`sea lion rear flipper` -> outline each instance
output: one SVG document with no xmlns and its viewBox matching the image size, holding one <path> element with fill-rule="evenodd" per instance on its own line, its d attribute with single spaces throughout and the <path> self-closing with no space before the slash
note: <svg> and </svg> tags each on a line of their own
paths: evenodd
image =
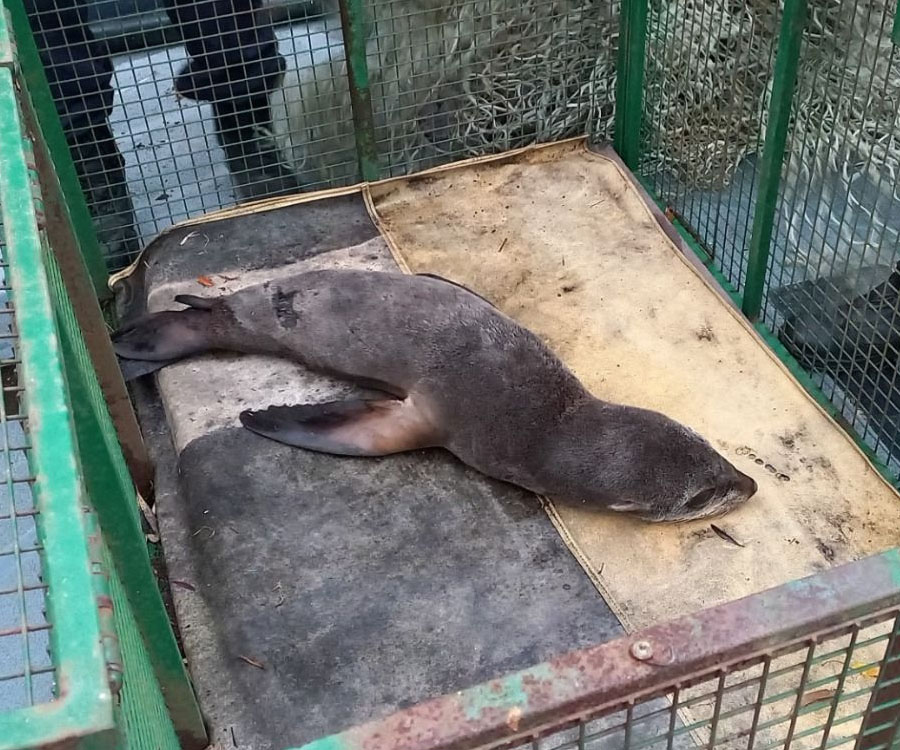
<svg viewBox="0 0 900 750">
<path fill-rule="evenodd" d="M 434 431 L 427 419 L 408 399 L 350 400 L 316 404 L 304 404 L 288 406 L 272 406 L 262 411 L 245 411 L 240 414 L 241 424 L 253 432 L 281 443 L 318 452 L 347 456 L 382 456 L 436 445 Z"/>
<path fill-rule="evenodd" d="M 191 308 L 202 310 L 211 310 L 219 304 L 221 304 L 220 300 L 214 298 L 202 297 L 194 295 L 183 294 L 174 296 L 174 301 Z"/>
<path fill-rule="evenodd" d="M 112 337 L 114 350 L 121 359 L 144 360 L 168 363 L 188 356 L 206 351 L 210 348 L 208 331 L 210 320 L 210 313 L 207 309 L 191 308 L 180 311 L 167 311 L 147 315 L 128 325 L 122 327 Z"/>
<path fill-rule="evenodd" d="M 129 382 L 146 375 L 156 372 L 177 361 L 176 359 L 156 361 L 119 358 L 119 364 L 122 375 L 125 381 Z"/>
</svg>

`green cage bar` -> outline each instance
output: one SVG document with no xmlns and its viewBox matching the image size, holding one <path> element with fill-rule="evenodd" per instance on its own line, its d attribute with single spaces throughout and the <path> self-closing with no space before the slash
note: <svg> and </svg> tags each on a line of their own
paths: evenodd
<svg viewBox="0 0 900 750">
<path fill-rule="evenodd" d="M 614 147 L 625 164 L 633 171 L 638 171 L 641 153 L 641 141 L 643 117 L 643 92 L 648 12 L 648 0 L 622 0 L 616 86 L 616 99 Z"/>
<path fill-rule="evenodd" d="M 40 515 L 39 533 L 43 543 L 43 575 L 48 587 L 48 605 L 58 698 L 51 703 L 0 714 L 0 747 L 9 750 L 50 745 L 62 739 L 91 741 L 90 747 L 114 746 L 116 732 L 112 694 L 101 642 L 101 627 L 95 598 L 74 435 L 67 403 L 61 352 L 56 332 L 50 292 L 42 261 L 42 244 L 33 200 L 32 185 L 24 150 L 11 65 L 7 61 L 0 69 L 0 202 L 8 266 L 17 312 L 22 376 L 26 387 L 35 499 Z M 0 47 L 9 47 L 4 15 L 0 13 Z"/>
<path fill-rule="evenodd" d="M 366 182 L 376 181 L 380 176 L 367 59 L 367 29 L 365 5 L 364 0 L 339 0 L 339 4 L 347 63 L 347 74 L 351 100 L 360 179 Z"/>
<path fill-rule="evenodd" d="M 786 0 L 781 25 L 771 95 L 770 112 L 761 162 L 756 210 L 754 214 L 742 308 L 745 315 L 753 322 L 759 317 L 766 280 L 768 262 L 785 154 L 785 150 L 806 15 L 806 0 Z"/>
</svg>

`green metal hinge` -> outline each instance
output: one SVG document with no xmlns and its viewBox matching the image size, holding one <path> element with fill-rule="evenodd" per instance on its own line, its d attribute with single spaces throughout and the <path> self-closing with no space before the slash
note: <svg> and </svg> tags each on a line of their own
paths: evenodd
<svg viewBox="0 0 900 750">
<path fill-rule="evenodd" d="M 114 698 L 119 698 L 124 679 L 124 664 L 120 645 L 115 625 L 114 606 L 110 590 L 109 572 L 104 562 L 102 537 L 95 513 L 87 511 L 84 516 L 88 538 L 92 577 L 99 614 L 102 647 L 107 666 L 110 689 Z"/>
</svg>

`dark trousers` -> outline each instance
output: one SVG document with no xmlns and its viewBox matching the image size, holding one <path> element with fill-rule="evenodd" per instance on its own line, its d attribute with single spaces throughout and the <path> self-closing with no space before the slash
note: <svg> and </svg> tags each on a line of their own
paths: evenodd
<svg viewBox="0 0 900 750">
<path fill-rule="evenodd" d="M 269 25 L 257 25 L 255 15 L 261 0 L 168 0 L 166 9 L 173 23 L 180 26 L 191 61 L 176 81 L 176 91 L 191 98 L 216 103 L 251 99 L 267 94 L 277 85 L 284 70 L 285 62 L 278 52 L 274 31 Z M 80 130 L 106 120 L 112 108 L 112 63 L 94 37 L 87 23 L 85 0 L 24 0 L 62 124 L 66 131 Z"/>
<path fill-rule="evenodd" d="M 299 188 L 293 173 L 282 165 L 275 143 L 260 136 L 271 123 L 268 94 L 280 83 L 285 68 L 272 26 L 257 23 L 256 13 L 262 0 L 166 0 L 168 16 L 181 30 L 190 59 L 175 81 L 176 92 L 189 98 L 212 103 L 217 135 L 240 196 L 248 199 L 294 191 Z M 134 211 L 125 176 L 125 165 L 107 121 L 113 106 L 112 62 L 104 46 L 95 39 L 87 23 L 86 0 L 24 0 L 57 110 L 100 241 L 112 270 L 127 264 L 140 250 Z"/>
</svg>

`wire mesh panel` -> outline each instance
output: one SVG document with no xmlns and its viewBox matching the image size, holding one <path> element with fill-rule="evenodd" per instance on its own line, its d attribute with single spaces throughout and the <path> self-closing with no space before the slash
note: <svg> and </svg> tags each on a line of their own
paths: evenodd
<svg viewBox="0 0 900 750">
<path fill-rule="evenodd" d="M 599 718 L 579 722 L 575 727 L 542 737 L 523 746 L 537 750 L 593 750 L 618 749 L 719 747 L 746 750 L 767 750 L 790 747 L 798 750 L 854 746 L 858 742 L 870 699 L 896 619 L 885 615 L 822 635 L 814 642 L 798 642 L 781 652 L 759 656 L 753 665 L 737 668 L 727 663 L 690 686 L 674 686 L 657 699 L 628 702 Z"/>
<path fill-rule="evenodd" d="M 161 36 L 159 22 L 144 30 L 148 13 L 129 3 L 116 3 L 114 18 L 107 8 L 107 36 L 91 20 L 93 5 L 89 0 L 26 0 L 25 6 L 56 109 L 52 116 L 59 117 L 98 236 L 112 270 L 128 264 L 151 237 L 173 222 L 245 200 L 330 185 L 327 169 L 323 180 L 301 183 L 276 135 L 286 128 L 273 122 L 271 100 L 292 96 L 284 79 L 284 70 L 313 69 L 312 87 L 347 87 L 338 63 L 342 37 L 334 3 L 328 4 L 329 13 L 314 14 L 309 1 L 300 3 L 307 12 L 301 23 L 275 26 L 275 20 L 291 20 L 292 7 L 264 5 L 258 0 L 176 0 L 155 11 L 167 14 L 170 22 Z M 335 107 L 327 107 L 317 116 L 352 135 L 352 122 L 335 124 Z"/>
<path fill-rule="evenodd" d="M 0 13 L 0 229 L 0 375 L 3 396 L 0 405 L 0 665 L 0 748 L 28 748 L 49 745 L 70 737 L 94 734 L 99 742 L 112 741 L 114 729 L 110 684 L 104 652 L 96 597 L 100 586 L 92 564 L 72 434 L 66 406 L 64 381 L 47 286 L 41 263 L 43 249 L 38 220 L 39 204 L 29 150 L 21 129 L 5 15 Z"/>
<path fill-rule="evenodd" d="M 520 0 L 461 0 L 414 3 L 403 0 L 371 0 L 374 26 L 372 81 L 379 153 L 389 175 L 404 174 L 457 159 L 502 151 L 584 134 L 594 107 L 599 131 L 608 135 L 612 119 L 618 30 L 618 3 L 613 0 L 554 0 L 533 3 Z"/>
<path fill-rule="evenodd" d="M 5 242 L 0 238 L 0 372 L 3 396 L 0 406 L 0 712 L 50 701 L 53 697 L 54 668 L 50 656 L 50 625 L 46 616 L 46 587 L 42 573 L 42 548 L 38 534 L 38 512 L 35 506 L 33 489 L 34 477 L 30 468 L 27 420 L 24 411 L 24 389 L 20 380 L 17 332 L 13 302 L 8 280 L 8 264 Z"/>
<path fill-rule="evenodd" d="M 546 663 L 309 744 L 303 750 L 356 750 L 367 747 L 389 750 L 465 750 L 496 748 L 523 750 L 617 750 L 709 748 L 744 750 L 853 748 L 885 750 L 894 745 L 900 721 L 900 591 L 897 587 L 900 553 L 893 551 L 677 620 L 593 648 L 561 656 Z"/>
<path fill-rule="evenodd" d="M 784 167 L 763 313 L 765 322 L 779 333 L 781 339 L 865 442 L 894 472 L 900 475 L 900 265 L 900 197 L 897 193 L 897 177 L 900 166 L 900 52 L 893 39 L 896 3 L 843 1 L 811 5 L 802 47 L 786 163 Z"/>
<path fill-rule="evenodd" d="M 651 0 L 648 13 L 644 83 L 641 162 L 638 172 L 655 196 L 687 227 L 734 288 L 742 289 L 756 197 L 758 165 L 765 131 L 768 93 L 771 85 L 781 12 L 780 4 L 750 0 Z"/>
<path fill-rule="evenodd" d="M 671 218 L 680 222 L 734 289 L 745 295 L 744 310 L 772 330 L 856 434 L 895 478 L 900 476 L 900 265 L 900 204 L 896 193 L 900 151 L 900 59 L 896 4 L 879 0 L 802 0 L 783 5 L 746 0 L 702 2 L 649 0 L 643 73 L 642 126 L 639 173 Z M 783 166 L 777 135 L 786 132 Z M 798 22 L 798 44 L 794 47 L 790 29 Z M 782 104 L 786 116 L 773 123 L 774 113 Z"/>
<path fill-rule="evenodd" d="M 458 159 L 583 134 L 594 117 L 596 132 L 608 134 L 613 112 L 618 0 L 368 0 L 354 5 L 344 21 L 361 40 L 357 80 L 365 80 L 368 113 L 360 113 L 348 80 L 348 57 L 337 0 L 322 0 L 306 18 L 274 26 L 273 15 L 280 5 L 265 6 L 260 0 L 172 0 L 164 6 L 171 22 L 161 40 L 158 25 L 141 32 L 135 3 L 120 3 L 119 23 L 130 28 L 128 44 L 115 37 L 99 38 L 90 0 L 26 0 L 25 6 L 80 181 L 111 270 L 126 265 L 147 241 L 169 224 L 244 200 L 347 184 L 360 180 L 359 130 L 370 126 L 376 177 L 401 174 Z M 107 26 L 113 13 L 105 7 Z"/>
</svg>

